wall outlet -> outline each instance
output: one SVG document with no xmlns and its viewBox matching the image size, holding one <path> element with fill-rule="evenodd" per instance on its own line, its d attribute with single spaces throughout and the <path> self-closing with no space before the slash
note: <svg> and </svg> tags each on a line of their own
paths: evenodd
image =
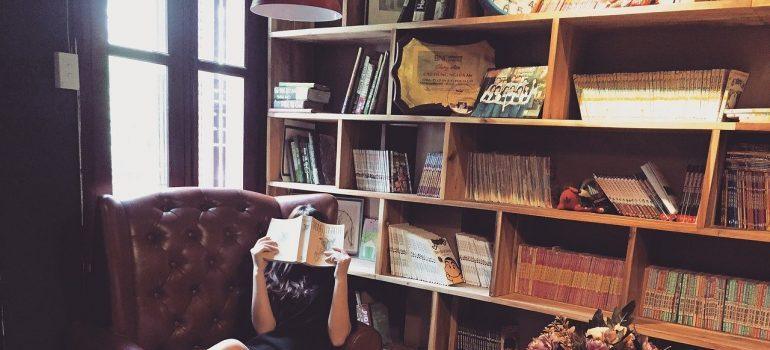
<svg viewBox="0 0 770 350">
<path fill-rule="evenodd" d="M 79 82 L 78 55 L 69 53 L 59 52 L 54 52 L 55 66 L 55 86 L 62 89 L 79 90 L 80 87 Z"/>
</svg>

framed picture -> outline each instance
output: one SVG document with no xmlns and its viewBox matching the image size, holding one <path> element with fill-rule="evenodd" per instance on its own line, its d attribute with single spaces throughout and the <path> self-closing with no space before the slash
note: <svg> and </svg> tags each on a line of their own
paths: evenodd
<svg viewBox="0 0 770 350">
<path fill-rule="evenodd" d="M 353 255 L 358 254 L 359 240 L 363 224 L 364 212 L 364 199 L 360 198 L 346 197 L 336 197 L 338 204 L 338 215 L 337 224 L 341 224 L 345 226 L 345 233 L 344 248 L 347 253 Z"/>
<path fill-rule="evenodd" d="M 309 133 L 313 132 L 315 129 L 315 125 L 311 123 L 300 122 L 292 121 L 292 124 L 287 123 L 284 127 L 284 133 L 282 149 L 282 158 L 281 177 L 282 181 L 291 182 L 296 182 L 294 171 L 292 167 L 293 163 L 289 143 L 293 139 L 299 137 L 307 137 Z"/>
<path fill-rule="evenodd" d="M 404 0 L 368 0 L 368 17 L 367 24 L 396 23 L 402 10 Z"/>
</svg>

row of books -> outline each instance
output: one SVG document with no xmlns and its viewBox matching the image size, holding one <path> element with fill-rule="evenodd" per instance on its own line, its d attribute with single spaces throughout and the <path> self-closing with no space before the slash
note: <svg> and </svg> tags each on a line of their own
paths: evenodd
<svg viewBox="0 0 770 350">
<path fill-rule="evenodd" d="M 306 131 L 304 135 L 296 135 L 285 140 L 283 155 L 284 168 L 289 171 L 287 181 L 320 185 L 331 185 L 335 183 L 336 165 L 336 139 L 332 136 L 311 131 Z"/>
<path fill-rule="evenodd" d="M 677 216 L 677 221 L 684 222 L 695 223 L 700 204 L 703 180 L 705 172 L 705 166 L 701 165 L 688 165 L 682 192 L 682 200 L 681 200 L 679 213 Z"/>
<path fill-rule="evenodd" d="M 716 122 L 721 121 L 724 109 L 734 107 L 750 74 L 741 71 L 724 69 L 708 70 L 647 72 L 639 73 L 623 73 L 574 75 L 574 82 L 582 119 L 595 121 L 632 119 L 639 121 L 693 121 Z"/>
<path fill-rule="evenodd" d="M 446 239 L 433 233 L 407 223 L 388 225 L 388 237 L 391 275 L 407 278 L 440 285 L 452 285 L 465 282 L 457 260 Z"/>
<path fill-rule="evenodd" d="M 515 289 L 517 293 L 562 302 L 589 307 L 610 310 L 620 304 L 624 270 L 624 261 L 620 259 L 604 257 L 595 255 L 565 251 L 559 249 L 524 245 L 519 245 L 516 269 Z"/>
<path fill-rule="evenodd" d="M 466 283 L 473 285 L 487 288 L 490 286 L 491 280 L 493 257 L 493 248 L 491 243 L 486 239 L 480 236 L 463 233 L 456 233 L 456 238 L 462 273 Z"/>
<path fill-rule="evenodd" d="M 721 197 L 721 221 L 724 226 L 742 229 L 759 230 L 767 230 L 770 213 L 770 147 L 757 144 L 740 143 L 727 152 L 725 159 L 724 177 L 722 181 L 723 187 Z"/>
<path fill-rule="evenodd" d="M 724 112 L 724 116 L 726 121 L 740 122 L 751 123 L 766 123 L 770 122 L 770 108 L 757 108 L 753 109 L 747 108 L 749 109 L 726 109 Z"/>
<path fill-rule="evenodd" d="M 501 330 L 497 329 L 478 327 L 472 324 L 460 324 L 457 329 L 456 340 L 455 339 L 456 350 L 487 350 L 516 349 L 516 339 L 515 335 L 510 335 L 505 329 Z"/>
<path fill-rule="evenodd" d="M 437 152 L 439 153 L 428 153 L 424 164 L 419 185 L 417 189 L 417 194 L 421 196 L 432 197 L 438 198 L 440 195 L 440 186 L 442 169 L 443 153 Z"/>
<path fill-rule="evenodd" d="M 678 213 L 678 202 L 662 173 L 654 163 L 649 162 L 641 166 L 642 171 L 633 177 L 614 177 L 594 175 L 596 181 L 619 214 L 626 216 L 653 219 L 669 219 Z"/>
<path fill-rule="evenodd" d="M 645 6 L 654 4 L 657 0 L 632 0 L 628 1 L 606 0 L 543 0 L 541 4 L 538 5 L 537 12 L 561 12 L 579 10 L 590 10 L 608 8 L 630 7 L 637 6 Z"/>
<path fill-rule="evenodd" d="M 469 154 L 467 165 L 466 190 L 466 198 L 476 201 L 512 204 L 552 208 L 551 190 L 551 172 L 550 157 L 492 153 L 479 153 L 473 152 Z"/>
<path fill-rule="evenodd" d="M 329 103 L 331 96 L 330 89 L 326 86 L 320 84 L 307 82 L 279 82 L 277 86 L 273 88 L 273 110 L 280 112 L 319 112 L 324 110 L 325 106 Z"/>
<path fill-rule="evenodd" d="M 386 99 L 378 97 L 387 89 L 383 89 L 383 82 L 387 81 L 389 66 L 388 60 L 389 52 L 380 53 L 376 61 L 371 57 L 367 55 L 363 55 L 363 48 L 359 46 L 342 107 L 341 113 L 360 114 L 373 114 L 382 109 L 378 104 Z"/>
<path fill-rule="evenodd" d="M 706 274 L 654 266 L 650 266 L 645 269 L 645 286 L 641 314 L 644 317 L 706 329 L 719 331 L 761 339 L 770 340 L 770 283 L 746 279 Z"/>
<path fill-rule="evenodd" d="M 381 150 L 365 150 L 353 149 L 354 167 L 354 171 L 356 182 L 356 188 L 360 190 L 380 192 L 403 193 L 412 193 L 409 165 L 407 154 L 393 151 Z"/>
</svg>

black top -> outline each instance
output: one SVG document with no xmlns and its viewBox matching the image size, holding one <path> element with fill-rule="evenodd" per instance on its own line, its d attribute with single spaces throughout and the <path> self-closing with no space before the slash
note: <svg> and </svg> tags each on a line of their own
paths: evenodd
<svg viewBox="0 0 770 350">
<path fill-rule="evenodd" d="M 328 334 L 328 318 L 330 313 L 334 284 L 334 268 L 309 267 L 301 264 L 295 264 L 287 274 L 281 280 L 300 281 L 305 278 L 305 285 L 313 291 L 306 297 L 297 299 L 289 296 L 280 299 L 275 293 L 268 291 L 269 298 L 274 317 L 276 321 L 276 328 L 272 331 L 259 335 L 246 343 L 247 347 L 251 350 L 289 350 L 312 349 L 331 349 L 331 343 Z M 270 270 L 273 266 L 269 266 L 266 270 Z"/>
</svg>

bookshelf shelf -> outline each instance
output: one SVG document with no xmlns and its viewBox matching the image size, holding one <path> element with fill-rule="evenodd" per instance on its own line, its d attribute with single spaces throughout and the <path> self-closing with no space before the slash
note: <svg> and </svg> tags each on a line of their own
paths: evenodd
<svg viewBox="0 0 770 350">
<path fill-rule="evenodd" d="M 734 25 L 762 25 L 767 23 L 768 14 L 760 8 L 768 6 L 767 0 L 721 0 L 696 2 L 687 4 L 634 7 L 601 10 L 560 12 L 460 18 L 420 22 L 413 22 L 386 24 L 300 29 L 276 31 L 269 34 L 271 38 L 313 43 L 334 42 L 342 42 L 348 40 L 388 40 L 392 30 L 415 30 L 446 29 L 456 31 L 472 31 L 486 29 L 530 28 L 548 26 L 555 20 L 563 21 L 570 24 L 600 28 L 605 27 L 618 27 L 662 25 L 678 25 L 696 23 L 704 23 Z"/>
<path fill-rule="evenodd" d="M 347 9 L 340 27 L 309 28 L 304 24 L 273 22 L 269 43 L 269 87 L 280 81 L 313 81 L 330 87 L 332 94 L 327 110 L 340 111 L 358 46 L 370 57 L 386 50 L 393 54 L 398 39 L 414 36 L 459 42 L 461 37 L 488 38 L 499 53 L 497 65 L 549 65 L 542 119 L 481 118 L 401 114 L 394 102 L 393 78 L 389 76 L 377 114 L 299 113 L 272 111 L 267 114 L 267 192 L 273 195 L 312 192 L 364 198 L 367 217 L 380 219 L 377 263 L 353 258 L 349 273 L 360 282 L 385 284 L 431 296 L 428 349 L 449 350 L 454 343 L 458 300 L 464 298 L 509 308 L 585 321 L 591 317 L 595 309 L 515 293 L 518 245 L 561 246 L 574 252 L 611 256 L 625 260 L 622 299 L 642 302 L 645 268 L 652 265 L 767 281 L 770 277 L 756 261 L 770 251 L 770 231 L 749 231 L 718 226 L 727 145 L 746 140 L 764 139 L 770 131 L 770 123 L 594 121 L 582 121 L 572 82 L 573 74 L 728 68 L 752 73 L 738 107 L 766 107 L 770 68 L 766 63 L 770 40 L 770 0 L 722 0 L 601 10 L 477 17 L 476 0 L 457 0 L 456 18 L 422 22 L 364 25 L 362 0 L 342 0 Z M 674 192 L 682 191 L 687 164 L 705 166 L 697 223 L 684 223 L 508 204 L 474 202 L 465 199 L 467 156 L 472 152 L 550 155 L 551 159 L 554 197 L 565 184 L 576 185 L 593 173 L 622 174 L 639 171 L 639 165 L 651 160 L 660 166 Z M 494 242 L 493 271 L 489 289 L 465 284 L 447 287 L 391 275 L 388 258 L 388 225 L 408 222 L 432 230 L 452 241 L 454 232 L 476 233 Z M 408 194 L 356 190 L 352 149 L 383 149 L 403 147 L 415 172 L 412 177 L 415 186 L 428 153 L 443 152 L 439 199 Z M 285 182 L 283 128 L 298 122 L 315 125 L 317 132 L 336 137 L 335 185 L 325 185 Z M 770 348 L 770 342 L 638 317 L 637 328 L 642 334 L 695 347 L 719 349 Z M 393 55 L 386 71 L 393 72 Z"/>
<path fill-rule="evenodd" d="M 694 224 L 662 221 L 658 220 L 634 218 L 615 215 L 610 215 L 560 210 L 549 208 L 542 208 L 525 206 L 488 203 L 454 200 L 446 200 L 409 194 L 376 192 L 346 189 L 342 189 L 332 186 L 275 181 L 268 183 L 270 187 L 311 192 L 321 192 L 339 195 L 383 199 L 404 202 L 418 203 L 504 212 L 508 213 L 565 220 L 585 222 L 668 231 L 674 232 L 715 236 L 719 234 L 711 230 L 698 230 Z"/>
<path fill-rule="evenodd" d="M 635 323 L 638 331 L 643 334 L 653 337 L 707 348 L 723 350 L 737 350 L 770 348 L 770 342 L 714 331 L 643 318 L 636 318 Z"/>
<path fill-rule="evenodd" d="M 338 121 L 342 120 L 399 123 L 441 123 L 464 124 L 499 125 L 546 127 L 578 128 L 616 129 L 663 130 L 696 131 L 700 130 L 707 131 L 717 130 L 732 131 L 763 132 L 770 132 L 770 124 L 758 123 L 710 122 L 644 122 L 622 121 L 602 122 L 567 119 L 522 119 L 500 118 L 484 118 L 441 116 L 404 115 L 389 115 L 385 114 L 369 115 L 330 113 L 299 113 L 271 112 L 269 117 L 279 119 L 291 119 L 307 121 Z"/>
</svg>

